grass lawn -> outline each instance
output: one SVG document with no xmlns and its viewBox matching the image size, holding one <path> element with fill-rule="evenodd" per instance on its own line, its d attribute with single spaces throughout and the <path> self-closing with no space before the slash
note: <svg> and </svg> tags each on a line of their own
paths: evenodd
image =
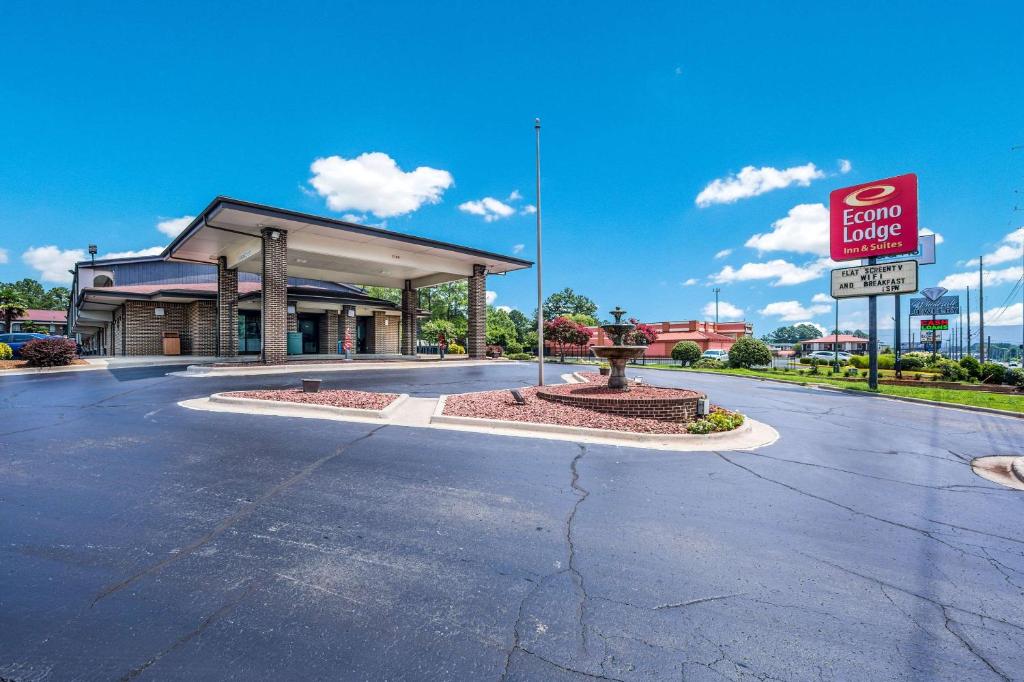
<svg viewBox="0 0 1024 682">
<path fill-rule="evenodd" d="M 877 392 L 882 394 L 923 399 L 947 403 L 990 408 L 1024 413 L 1024 395 L 1011 395 L 985 392 L 922 387 L 880 385 Z M 830 378 L 826 375 L 799 375 L 794 371 L 789 373 L 739 369 L 709 369 L 693 370 L 675 365 L 649 363 L 645 365 L 628 365 L 633 369 L 658 369 L 675 371 L 715 373 L 756 378 L 766 378 L 806 385 L 813 384 L 830 385 L 855 390 L 870 391 L 867 381 L 845 381 L 840 379 Z M 882 376 L 893 372 L 881 372 Z"/>
</svg>

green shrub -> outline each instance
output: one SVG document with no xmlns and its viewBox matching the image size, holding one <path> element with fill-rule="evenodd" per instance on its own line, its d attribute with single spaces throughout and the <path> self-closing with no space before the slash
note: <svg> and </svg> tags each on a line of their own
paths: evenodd
<svg viewBox="0 0 1024 682">
<path fill-rule="evenodd" d="M 736 429 L 744 423 L 744 416 L 741 414 L 724 410 L 716 410 L 706 418 L 715 425 L 717 431 L 728 431 Z"/>
<path fill-rule="evenodd" d="M 519 354 L 523 352 L 523 346 L 517 341 L 513 340 L 507 342 L 505 346 L 505 351 L 507 355 Z"/>
<path fill-rule="evenodd" d="M 530 360 L 534 357 L 528 353 L 521 353 L 512 353 L 506 356 L 507 357 L 512 360 L 517 360 L 522 361 L 526 360 Z"/>
<path fill-rule="evenodd" d="M 848 377 L 857 377 L 859 374 L 859 370 L 855 367 L 849 367 L 844 374 Z"/>
<path fill-rule="evenodd" d="M 970 377 L 969 370 L 962 365 L 962 363 L 958 363 L 952 360 L 944 359 L 935 363 L 934 367 L 944 381 L 965 381 Z"/>
<path fill-rule="evenodd" d="M 0 342 L 0 360 L 9 360 L 13 358 L 13 350 L 8 344 Z"/>
<path fill-rule="evenodd" d="M 980 365 L 980 378 L 982 382 L 989 384 L 1002 384 L 1003 382 L 1006 369 L 1003 365 L 992 362 L 986 362 Z"/>
<path fill-rule="evenodd" d="M 71 365 L 76 356 L 76 345 L 73 340 L 61 337 L 49 337 L 31 340 L 21 347 L 20 354 L 27 362 L 30 367 L 49 367 Z"/>
<path fill-rule="evenodd" d="M 1024 388 L 1024 369 L 1010 368 L 1004 374 L 1003 381 L 1009 385 Z"/>
<path fill-rule="evenodd" d="M 966 356 L 959 361 L 959 365 L 966 370 L 969 376 L 975 378 L 980 378 L 981 374 L 981 364 L 978 359 L 971 356 Z M 938 362 L 937 365 L 942 363 Z"/>
<path fill-rule="evenodd" d="M 892 354 L 880 354 L 878 357 L 878 369 L 890 370 L 894 369 L 895 365 L 895 356 Z"/>
<path fill-rule="evenodd" d="M 925 365 L 924 359 L 918 356 L 909 354 L 901 356 L 901 370 L 912 371 L 923 369 Z"/>
<path fill-rule="evenodd" d="M 680 362 L 685 365 L 689 365 L 695 363 L 700 359 L 702 352 L 700 346 L 696 343 L 692 341 L 681 341 L 674 346 L 671 352 L 672 359 Z"/>
<path fill-rule="evenodd" d="M 708 419 L 702 418 L 689 423 L 687 426 L 687 432 L 691 434 L 698 434 L 700 435 L 712 433 L 716 430 L 715 424 Z"/>
<path fill-rule="evenodd" d="M 869 360 L 868 356 L 864 355 L 855 355 L 850 357 L 850 364 L 855 367 L 859 369 L 867 369 L 869 365 Z"/>
<path fill-rule="evenodd" d="M 450 342 L 447 347 L 447 352 L 451 354 L 465 354 L 465 348 L 461 345 L 455 342 Z"/>
<path fill-rule="evenodd" d="M 728 351 L 728 361 L 730 367 L 743 368 L 749 368 L 753 366 L 763 366 L 772 364 L 772 355 L 769 346 L 762 341 L 749 337 L 740 337 Z"/>
<path fill-rule="evenodd" d="M 711 369 L 721 369 L 727 367 L 724 363 L 716 359 L 710 358 L 702 358 L 693 363 L 692 367 L 696 368 Z"/>
</svg>

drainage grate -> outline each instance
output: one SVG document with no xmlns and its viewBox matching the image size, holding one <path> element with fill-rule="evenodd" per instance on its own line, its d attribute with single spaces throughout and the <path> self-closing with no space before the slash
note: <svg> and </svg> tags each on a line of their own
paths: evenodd
<svg viewBox="0 0 1024 682">
<path fill-rule="evenodd" d="M 988 456 L 972 459 L 971 466 L 974 473 L 987 480 L 1012 488 L 1024 491 L 1024 456 Z"/>
</svg>

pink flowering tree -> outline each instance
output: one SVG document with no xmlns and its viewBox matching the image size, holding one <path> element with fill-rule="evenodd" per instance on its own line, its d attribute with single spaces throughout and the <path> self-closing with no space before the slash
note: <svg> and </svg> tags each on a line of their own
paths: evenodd
<svg viewBox="0 0 1024 682">
<path fill-rule="evenodd" d="M 564 316 L 560 316 L 544 323 L 544 335 L 545 341 L 552 343 L 558 351 L 561 361 L 564 362 L 567 347 L 586 345 L 590 340 L 592 333 L 589 329 Z"/>
</svg>

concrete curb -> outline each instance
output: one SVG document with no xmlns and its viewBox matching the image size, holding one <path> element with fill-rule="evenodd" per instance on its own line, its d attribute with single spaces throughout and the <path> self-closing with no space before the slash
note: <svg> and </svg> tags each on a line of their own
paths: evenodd
<svg viewBox="0 0 1024 682">
<path fill-rule="evenodd" d="M 448 395 L 441 395 L 431 418 L 431 424 L 465 427 L 469 430 L 488 433 L 498 431 L 504 431 L 511 435 L 539 438 L 554 437 L 561 440 L 577 440 L 602 444 L 647 447 L 665 450 L 688 451 L 726 450 L 750 450 L 773 444 L 779 437 L 778 432 L 768 425 L 746 417 L 742 426 L 733 431 L 709 434 L 660 434 L 640 433 L 543 423 L 488 419 L 447 415 L 442 414 Z"/>
<path fill-rule="evenodd" d="M 266 400 L 229 396 L 223 393 L 215 393 L 208 397 L 210 403 L 248 408 L 263 408 L 256 411 L 260 413 L 267 413 L 267 407 L 277 411 L 283 410 L 291 413 L 286 416 L 301 416 L 300 413 L 313 417 L 358 417 L 374 419 L 388 419 L 409 398 L 409 394 L 402 394 L 386 407 L 380 410 L 374 410 L 323 405 L 313 405 L 286 401 Z"/>
<path fill-rule="evenodd" d="M 5 370 L 0 370 L 0 378 L 8 376 L 17 376 L 47 374 L 104 370 L 109 369 L 106 365 L 77 365 L 54 367 L 24 368 Z"/>
<path fill-rule="evenodd" d="M 1013 475 L 1024 485 L 1024 457 L 1018 457 L 1013 460 L 1010 467 Z"/>
<path fill-rule="evenodd" d="M 1020 419 L 1024 419 L 1024 413 L 979 406 L 973 406 L 902 396 L 884 394 L 845 388 L 809 381 L 805 382 L 791 381 L 766 377 L 758 377 L 735 375 L 709 371 L 697 370 L 667 370 L 659 368 L 645 368 L 649 371 L 660 371 L 690 373 L 726 377 L 734 379 L 768 382 L 803 388 L 821 389 L 870 398 L 881 398 L 957 410 L 986 413 L 1001 416 Z"/>
<path fill-rule="evenodd" d="M 437 368 L 476 366 L 481 364 L 495 362 L 495 360 L 419 361 L 412 361 L 364 362 L 350 361 L 346 362 L 238 367 L 212 367 L 208 365 L 190 365 L 184 372 L 171 372 L 170 375 L 191 378 L 202 378 L 232 376 L 260 376 L 286 374 L 349 371 Z"/>
</svg>

